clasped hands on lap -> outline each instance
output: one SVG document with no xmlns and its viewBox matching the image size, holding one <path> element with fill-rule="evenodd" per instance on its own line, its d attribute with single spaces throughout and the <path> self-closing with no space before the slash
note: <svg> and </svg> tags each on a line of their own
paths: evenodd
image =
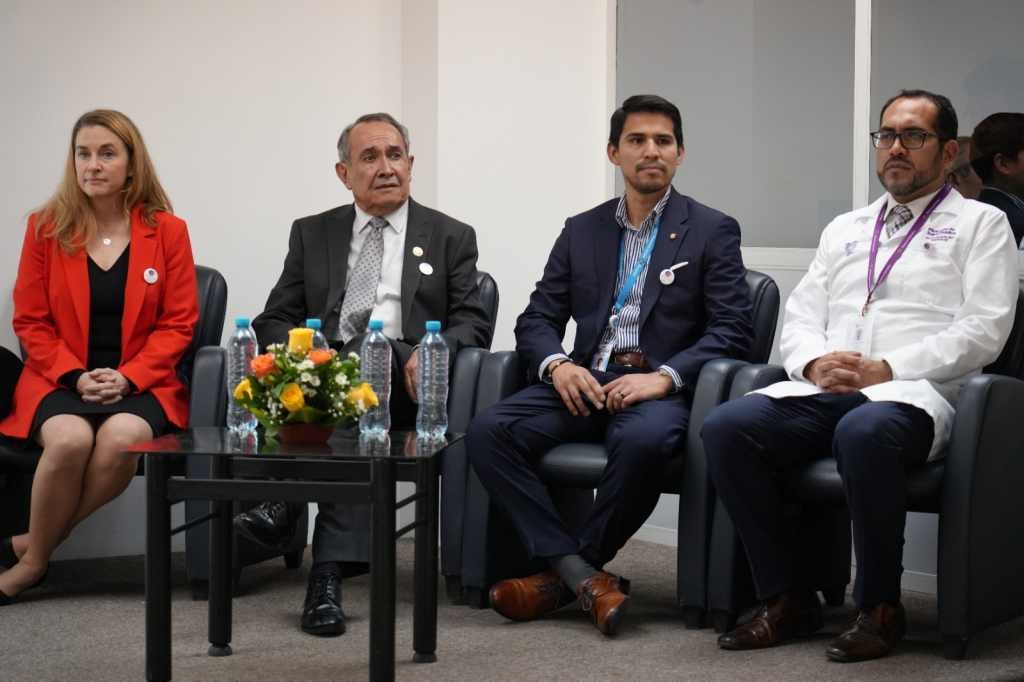
<svg viewBox="0 0 1024 682">
<path fill-rule="evenodd" d="M 659 372 L 638 373 L 623 375 L 602 386 L 587 368 L 566 361 L 558 364 L 550 373 L 553 386 L 572 416 L 589 416 L 591 407 L 595 409 L 606 409 L 613 414 L 620 412 L 633 405 L 650 400 L 656 400 L 667 396 L 673 387 L 671 378 Z"/>
<path fill-rule="evenodd" d="M 803 373 L 807 379 L 826 392 L 838 394 L 847 394 L 856 392 L 863 388 L 893 380 L 891 368 L 885 360 L 876 360 L 863 357 L 860 352 L 842 351 L 833 351 L 807 363 Z"/>
<path fill-rule="evenodd" d="M 84 402 L 108 405 L 118 402 L 130 392 L 130 385 L 128 381 L 119 371 L 108 368 L 99 368 L 82 373 L 77 380 L 75 388 Z"/>
</svg>

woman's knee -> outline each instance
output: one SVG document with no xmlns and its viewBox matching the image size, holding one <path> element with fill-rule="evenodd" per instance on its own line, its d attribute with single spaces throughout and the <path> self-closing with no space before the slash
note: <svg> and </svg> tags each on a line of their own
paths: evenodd
<svg viewBox="0 0 1024 682">
<path fill-rule="evenodd" d="M 123 450 L 152 438 L 154 433 L 146 420 L 134 415 L 125 413 L 118 413 L 108 418 L 99 429 L 96 434 L 96 449 L 119 453 Z"/>
<path fill-rule="evenodd" d="M 95 438 L 92 425 L 81 417 L 74 415 L 57 415 L 46 420 L 41 427 L 39 440 L 44 449 L 43 460 L 59 465 L 83 465 L 94 446 Z"/>
</svg>

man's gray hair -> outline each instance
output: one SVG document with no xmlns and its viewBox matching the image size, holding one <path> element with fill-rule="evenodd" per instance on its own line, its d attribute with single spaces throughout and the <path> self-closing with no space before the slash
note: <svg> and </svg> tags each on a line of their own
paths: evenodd
<svg viewBox="0 0 1024 682">
<path fill-rule="evenodd" d="M 350 163 L 351 159 L 350 146 L 350 138 L 351 132 L 358 124 L 369 122 L 385 122 L 394 127 L 401 135 L 405 148 L 406 153 L 408 156 L 410 146 L 408 130 L 390 114 L 383 112 L 364 114 L 344 128 L 338 140 L 337 146 L 339 158 L 342 163 Z"/>
</svg>

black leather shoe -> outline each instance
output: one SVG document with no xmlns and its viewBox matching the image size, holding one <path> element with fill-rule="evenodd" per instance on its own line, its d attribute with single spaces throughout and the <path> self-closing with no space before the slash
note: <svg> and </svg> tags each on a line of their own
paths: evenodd
<svg viewBox="0 0 1024 682">
<path fill-rule="evenodd" d="M 293 508 L 295 506 L 281 501 L 267 501 L 235 516 L 234 527 L 238 534 L 257 544 L 269 549 L 280 550 L 286 549 L 295 532 L 299 512 Z"/>
<path fill-rule="evenodd" d="M 12 537 L 8 537 L 0 540 L 0 565 L 7 569 L 13 568 L 17 564 L 19 560 L 13 548 Z"/>
<path fill-rule="evenodd" d="M 335 563 L 328 566 L 318 565 L 311 571 L 301 621 L 301 627 L 304 632 L 319 636 L 340 636 L 346 631 L 345 617 L 341 607 L 341 575 Z"/>
<path fill-rule="evenodd" d="M 16 602 L 21 593 L 13 596 L 9 596 L 0 589 L 0 607 L 10 605 Z M 38 587 L 44 583 L 48 576 L 49 568 L 48 564 L 46 569 L 40 578 L 34 583 L 25 588 L 22 592 Z"/>
</svg>

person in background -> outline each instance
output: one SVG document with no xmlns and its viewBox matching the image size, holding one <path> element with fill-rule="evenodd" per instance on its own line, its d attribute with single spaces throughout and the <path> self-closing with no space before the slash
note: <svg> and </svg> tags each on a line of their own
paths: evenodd
<svg viewBox="0 0 1024 682">
<path fill-rule="evenodd" d="M 996 207 L 1006 213 L 1017 244 L 1021 244 L 1024 237 L 1024 113 L 996 113 L 987 117 L 975 127 L 972 137 L 972 165 L 984 184 L 978 200 Z"/>
<path fill-rule="evenodd" d="M 409 428 L 416 422 L 417 356 L 413 349 L 423 335 L 426 320 L 440 320 L 452 363 L 461 347 L 488 347 L 494 325 L 481 305 L 477 280 L 477 243 L 473 228 L 411 199 L 410 186 L 414 158 L 410 153 L 408 130 L 388 113 L 373 113 L 362 116 L 343 130 L 337 144 L 339 160 L 334 169 L 340 182 L 353 193 L 354 203 L 294 221 L 282 273 L 269 295 L 264 311 L 252 321 L 261 346 L 286 341 L 288 331 L 312 317 L 319 318 L 330 345 L 344 352 L 358 352 L 369 318 L 381 319 L 393 349 L 390 407 L 393 429 Z M 313 539 L 313 566 L 301 618 L 301 628 L 309 634 L 330 636 L 344 633 L 346 626 L 341 604 L 341 578 L 368 571 L 370 516 L 369 506 L 320 504 Z M 279 548 L 290 540 L 300 507 L 269 500 L 235 517 L 235 528 L 242 536 L 270 548 Z"/>
<path fill-rule="evenodd" d="M 25 363 L 16 385 L 11 412 L 0 423 L 0 434 L 44 448 L 33 479 L 28 533 L 0 540 L 0 606 L 44 580 L 50 555 L 75 526 L 126 488 L 137 470 L 137 457 L 122 453 L 127 446 L 159 436 L 170 427 L 185 428 L 188 416 L 188 392 L 176 373 L 176 365 L 189 346 L 198 317 L 196 274 L 186 223 L 174 216 L 138 129 L 122 112 L 98 109 L 79 117 L 72 129 L 63 179 L 54 196 L 28 219 L 14 292 L 13 328 L 25 352 Z"/>
<path fill-rule="evenodd" d="M 961 136 L 957 138 L 959 150 L 949 169 L 948 182 L 959 191 L 962 196 L 969 199 L 978 199 L 984 185 L 971 164 L 971 136 Z"/>
<path fill-rule="evenodd" d="M 835 662 L 861 661 L 886 656 L 905 634 L 906 620 L 901 600 L 902 551 L 908 502 L 905 469 L 944 455 L 961 386 L 999 356 L 1012 328 L 1017 297 L 1017 254 L 1004 213 L 963 197 L 946 184 L 948 169 L 957 153 L 957 116 L 948 98 L 923 90 L 905 90 L 882 105 L 879 129 L 871 133 L 878 177 L 888 192 L 868 206 L 836 217 L 823 231 L 815 258 L 787 301 L 779 351 L 790 379 L 714 408 L 702 430 L 710 477 L 744 544 L 758 596 L 763 603 L 753 618 L 718 638 L 720 648 L 734 650 L 760 649 L 814 633 L 822 627 L 822 608 L 798 560 L 800 538 L 788 528 L 778 481 L 790 469 L 829 456 L 836 459 L 851 517 L 856 563 L 853 596 L 858 612 L 850 626 L 828 644 L 826 655 Z"/>
</svg>

